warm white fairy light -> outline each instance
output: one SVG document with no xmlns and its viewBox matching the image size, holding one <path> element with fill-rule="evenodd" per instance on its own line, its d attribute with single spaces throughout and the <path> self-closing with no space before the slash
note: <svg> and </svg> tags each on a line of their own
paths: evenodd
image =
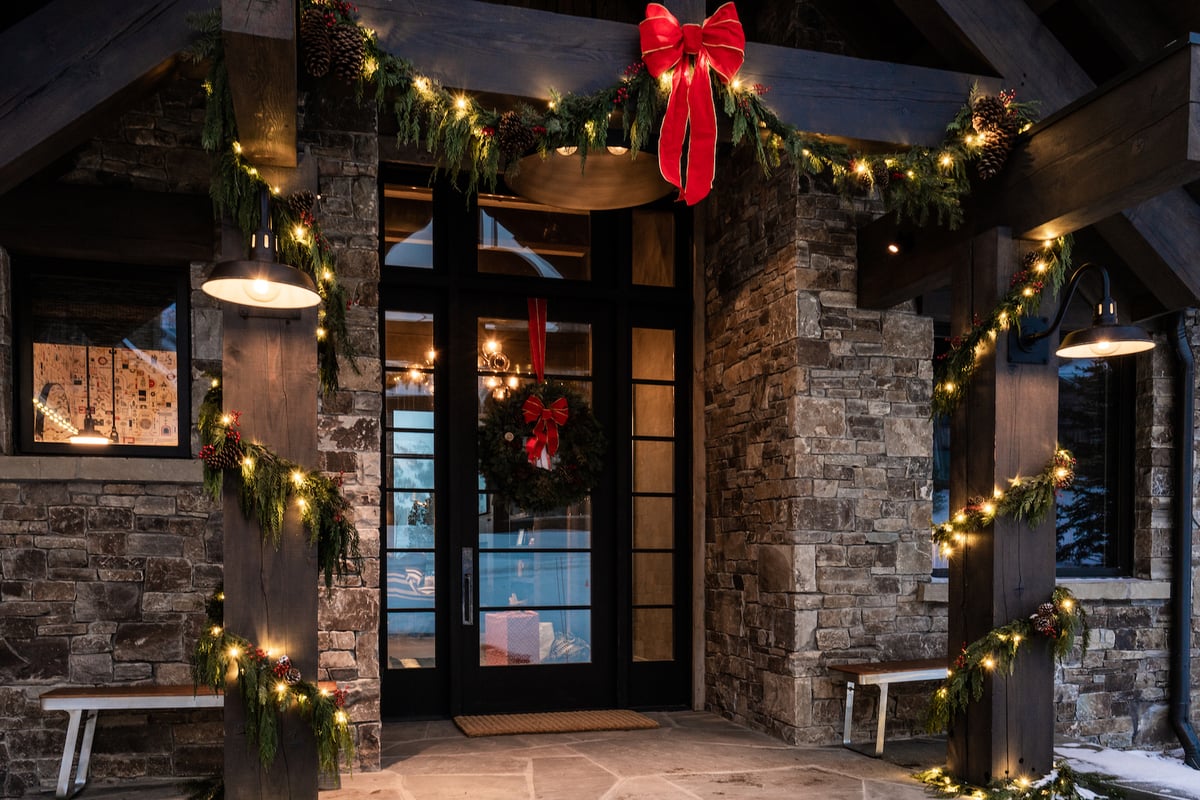
<svg viewBox="0 0 1200 800">
<path fill-rule="evenodd" d="M 79 434 L 79 429 L 73 425 L 67 417 L 56 410 L 49 407 L 38 397 L 33 397 L 33 403 L 37 411 L 43 415 L 61 429 L 72 435 Z"/>
</svg>

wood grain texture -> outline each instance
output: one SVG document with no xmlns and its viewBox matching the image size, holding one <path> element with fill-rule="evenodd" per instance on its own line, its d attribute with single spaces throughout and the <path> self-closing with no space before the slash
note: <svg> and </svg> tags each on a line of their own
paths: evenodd
<svg viewBox="0 0 1200 800">
<path fill-rule="evenodd" d="M 214 230 L 211 201 L 207 196 L 135 191 L 126 189 L 59 184 L 31 183 L 0 197 L 0 239 L 8 250 L 31 255 L 92 260 L 112 260 L 118 256 L 124 263 L 177 264 L 211 260 L 214 248 Z"/>
<path fill-rule="evenodd" d="M 254 164 L 287 167 L 296 167 L 297 55 L 294 5 L 284 0 L 222 0 L 222 32 L 239 137 L 246 159 Z"/>
<path fill-rule="evenodd" d="M 450 86 L 481 92 L 547 100 L 550 90 L 588 92 L 613 84 L 627 65 L 639 58 L 637 28 L 633 25 L 463 0 L 445 0 L 436 4 L 405 0 L 365 0 L 359 4 L 363 22 L 377 32 L 383 49 L 411 61 L 421 70 Z M 740 73 L 743 81 L 771 86 L 770 105 L 782 118 L 804 130 L 844 138 L 901 143 L 935 144 L 941 139 L 945 123 L 962 104 L 973 82 L 993 91 L 1000 85 L 990 78 L 753 43 L 747 43 L 745 63 Z"/>
<path fill-rule="evenodd" d="M 223 489 L 225 586 L 225 628 L 276 654 L 287 654 L 306 679 L 315 679 L 318 673 L 317 622 L 318 581 L 316 556 L 294 506 L 288 509 L 278 548 L 263 538 L 257 524 L 246 520 L 239 509 L 237 480 L 227 479 Z M 307 309 L 291 318 L 243 317 L 238 308 L 227 304 L 223 317 L 223 364 L 224 408 L 242 412 L 241 425 L 244 434 L 300 465 L 314 465 L 317 459 L 315 309 Z M 226 687 L 225 720 L 225 780 L 228 796 L 261 800 L 317 799 L 317 764 L 315 740 L 310 729 L 295 713 L 284 714 L 278 755 L 270 770 L 261 769 L 256 751 L 246 747 L 242 701 L 234 681 Z"/>
<path fill-rule="evenodd" d="M 1006 360 L 1007 342 L 1001 337 L 993 353 L 981 361 L 962 404 L 951 419 L 951 509 L 960 508 L 975 497 L 988 496 L 1014 476 L 1036 474 L 1052 455 L 1057 435 L 1057 372 L 1053 365 L 1009 365 Z M 1052 516 L 1034 529 L 1009 519 L 997 519 L 990 529 L 970 534 L 966 545 L 950 558 L 948 658 L 955 659 L 961 647 L 1011 619 L 1026 617 L 1051 596 L 1055 578 L 1054 523 Z M 1039 642 L 1023 651 L 1011 678 L 987 678 L 984 698 L 953 721 L 949 739 L 949 771 L 964 779 L 984 786 L 992 777 L 1045 774 L 1051 767 L 1053 728 L 1053 668 L 1049 648 Z M 952 331 L 967 330 L 974 313 L 987 314 L 1007 288 L 1018 257 L 1010 231 L 995 228 L 973 239 L 971 260 L 960 263 L 954 273 Z"/>
<path fill-rule="evenodd" d="M 212 0 L 129 0 L 119 3 L 97 3 L 90 0 L 57 0 L 0 34 L 0 116 L 0 194 L 8 190 L 90 137 L 131 100 L 139 96 L 169 72 L 179 52 L 187 46 L 193 34 L 185 19 L 188 13 L 205 11 Z"/>
</svg>

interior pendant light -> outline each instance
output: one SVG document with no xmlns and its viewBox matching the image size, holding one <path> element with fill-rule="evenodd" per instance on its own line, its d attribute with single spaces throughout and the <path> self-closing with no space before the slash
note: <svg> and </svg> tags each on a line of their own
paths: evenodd
<svg viewBox="0 0 1200 800">
<path fill-rule="evenodd" d="M 235 260 L 218 263 L 202 286 L 204 292 L 217 299 L 248 306 L 276 309 L 295 309 L 312 307 L 318 304 L 321 298 L 311 277 L 295 267 L 276 261 L 276 242 L 271 219 L 269 191 L 264 187 L 260 192 L 260 224 L 251 241 L 251 252 L 249 260 Z"/>
<path fill-rule="evenodd" d="M 93 410 L 90 395 L 90 346 L 85 346 L 85 401 L 86 405 L 84 425 L 78 432 L 69 438 L 70 444 L 89 445 L 110 445 L 110 439 L 97 430 L 92 414 Z"/>
<path fill-rule="evenodd" d="M 115 361 L 116 347 L 110 348 L 110 372 L 111 404 L 111 428 L 108 437 L 111 443 L 115 444 L 119 443 L 119 436 L 116 425 L 116 420 L 115 416 L 116 408 L 115 375 Z"/>
</svg>

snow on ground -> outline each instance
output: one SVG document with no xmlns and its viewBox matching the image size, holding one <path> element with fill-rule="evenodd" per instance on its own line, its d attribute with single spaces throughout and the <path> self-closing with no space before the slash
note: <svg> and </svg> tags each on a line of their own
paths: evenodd
<svg viewBox="0 0 1200 800">
<path fill-rule="evenodd" d="M 1060 743 L 1055 746 L 1056 755 L 1067 759 L 1071 766 L 1082 772 L 1096 772 L 1115 776 L 1118 783 L 1145 790 L 1152 789 L 1157 793 L 1165 796 L 1200 800 L 1200 770 L 1193 769 L 1183 763 L 1181 750 L 1166 754 L 1132 750 L 1128 751 L 1101 749 L 1091 745 Z"/>
</svg>

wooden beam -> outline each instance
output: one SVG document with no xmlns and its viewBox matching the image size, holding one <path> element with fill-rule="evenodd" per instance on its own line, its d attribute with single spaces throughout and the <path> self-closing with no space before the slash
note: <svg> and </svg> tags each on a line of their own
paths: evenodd
<svg viewBox="0 0 1200 800">
<path fill-rule="evenodd" d="M 550 88 L 563 92 L 589 92 L 615 83 L 624 67 L 639 58 L 637 26 L 468 0 L 443 0 L 437 4 L 408 0 L 363 0 L 358 4 L 363 23 L 377 32 L 382 48 L 414 63 L 418 69 L 452 87 L 526 98 L 547 99 Z M 770 86 L 769 105 L 785 120 L 804 130 L 858 140 L 934 145 L 942 139 L 945 124 L 961 106 L 973 82 L 990 91 L 1000 86 L 991 78 L 752 43 L 747 44 L 741 79 Z"/>
<path fill-rule="evenodd" d="M 40 256 L 110 261 L 118 257 L 122 262 L 149 264 L 179 264 L 212 260 L 214 251 L 214 226 L 211 200 L 207 196 L 138 191 L 103 187 L 37 183 L 0 196 L 0 245 L 11 251 Z"/>
<path fill-rule="evenodd" d="M 98 3 L 93 0 L 56 0 L 0 35 L 0 116 L 0 195 L 29 177 L 71 148 L 94 136 L 107 117 L 168 73 L 178 53 L 187 46 L 193 34 L 186 20 L 187 13 L 207 10 L 212 0 L 125 0 L 119 3 Z"/>
<path fill-rule="evenodd" d="M 893 256 L 885 246 L 896 239 L 896 221 L 888 216 L 860 229 L 859 302 L 865 308 L 886 308 L 945 283 L 958 248 L 976 232 L 1002 224 L 1010 226 L 1018 238 L 1045 240 L 1100 222 L 1134 205 L 1125 224 L 1125 252 L 1140 257 L 1130 262 L 1151 291 L 1169 308 L 1192 304 L 1200 294 L 1200 269 L 1196 269 L 1196 250 L 1182 249 L 1175 241 L 1192 246 L 1200 235 L 1200 226 L 1195 225 L 1196 203 L 1164 201 L 1159 195 L 1200 177 L 1200 38 L 1106 90 L 1093 92 L 1040 124 L 1014 152 L 997 182 L 983 185 L 971 202 L 970 219 L 957 233 L 934 229 L 913 232 L 913 245 Z M 1161 254 L 1134 246 L 1127 237 L 1134 230 L 1163 249 Z M 1154 200 L 1152 207 L 1142 210 L 1138 204 Z M 1117 230 L 1116 222 L 1104 229 Z"/>
<path fill-rule="evenodd" d="M 222 0 L 222 35 L 240 141 L 245 158 L 254 164 L 281 167 L 296 167 L 297 56 L 295 10 L 293 3 L 280 0 Z"/>
</svg>

